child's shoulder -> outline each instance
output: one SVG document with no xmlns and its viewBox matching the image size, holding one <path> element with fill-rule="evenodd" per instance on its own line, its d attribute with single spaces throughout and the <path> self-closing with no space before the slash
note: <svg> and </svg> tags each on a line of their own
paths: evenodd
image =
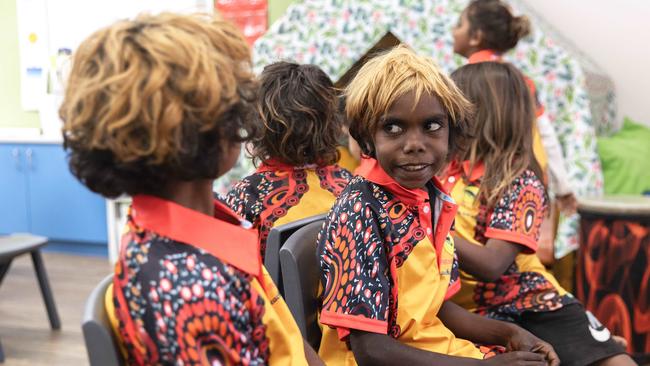
<svg viewBox="0 0 650 366">
<path fill-rule="evenodd" d="M 362 214 L 366 216 L 373 216 L 380 221 L 387 217 L 387 213 L 391 206 L 395 204 L 396 198 L 382 186 L 370 181 L 363 177 L 357 175 L 352 178 L 338 197 L 331 211 L 332 215 L 339 216 L 344 213 L 349 214 Z"/>
<path fill-rule="evenodd" d="M 387 199 L 385 190 L 381 186 L 374 183 L 361 176 L 357 175 L 351 178 L 337 201 L 337 204 L 342 203 L 346 201 L 350 201 L 381 204 L 383 198 Z"/>
<path fill-rule="evenodd" d="M 536 187 L 544 189 L 544 185 L 541 179 L 533 170 L 529 169 L 525 169 L 524 171 L 512 180 L 511 184 L 511 188 L 526 187 Z"/>
<path fill-rule="evenodd" d="M 128 233 L 125 238 L 127 242 L 122 259 L 126 265 L 144 281 L 160 281 L 164 279 L 170 284 L 174 284 L 178 281 L 182 282 L 193 280 L 201 281 L 210 279 L 216 275 L 230 282 L 240 282 L 249 279 L 249 275 L 231 266 L 226 262 L 208 253 L 193 246 L 182 243 L 148 230 L 144 230 L 137 233 Z"/>
<path fill-rule="evenodd" d="M 546 206 L 548 198 L 545 187 L 541 179 L 531 169 L 526 169 L 512 180 L 509 186 L 502 196 L 497 205 L 503 207 L 512 207 L 533 200 L 540 206 Z"/>
</svg>

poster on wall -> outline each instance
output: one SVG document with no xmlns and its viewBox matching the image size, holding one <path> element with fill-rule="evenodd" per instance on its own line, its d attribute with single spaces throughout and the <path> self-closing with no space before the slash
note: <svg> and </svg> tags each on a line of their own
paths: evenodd
<svg viewBox="0 0 650 366">
<path fill-rule="evenodd" d="M 22 108 L 26 111 L 34 111 L 38 110 L 40 103 L 46 92 L 47 82 L 47 64 L 48 46 L 47 17 L 45 4 L 46 0 L 17 0 L 17 10 L 18 38 L 20 57 L 20 88 Z"/>
<path fill-rule="evenodd" d="M 26 110 L 39 111 L 42 134 L 60 135 L 61 122 L 58 116 L 58 108 L 62 99 L 65 82 L 72 54 L 78 45 L 93 32 L 120 19 L 132 18 L 141 13 L 150 13 L 154 14 L 166 11 L 185 13 L 205 12 L 213 13 L 213 0 L 113 0 L 109 1 L 99 0 L 17 0 L 17 9 L 20 52 L 22 108 Z"/>
<path fill-rule="evenodd" d="M 219 13 L 226 19 L 230 20 L 238 26 L 242 31 L 249 44 L 252 45 L 256 39 L 263 35 L 266 31 L 268 23 L 268 4 L 267 0 L 215 0 L 214 4 L 215 10 Z"/>
</svg>

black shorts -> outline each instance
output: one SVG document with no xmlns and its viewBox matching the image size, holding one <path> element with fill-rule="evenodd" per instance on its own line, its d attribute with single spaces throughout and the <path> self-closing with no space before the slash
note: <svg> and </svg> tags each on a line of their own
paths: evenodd
<svg viewBox="0 0 650 366">
<path fill-rule="evenodd" d="M 582 304 L 578 303 L 573 303 L 551 312 L 526 312 L 522 314 L 518 325 L 529 331 L 536 336 L 552 345 L 559 357 L 562 366 L 578 366 L 589 365 L 593 363 L 616 355 L 625 353 L 625 348 L 614 342 L 608 329 L 601 324 L 591 313 L 587 313 Z"/>
</svg>

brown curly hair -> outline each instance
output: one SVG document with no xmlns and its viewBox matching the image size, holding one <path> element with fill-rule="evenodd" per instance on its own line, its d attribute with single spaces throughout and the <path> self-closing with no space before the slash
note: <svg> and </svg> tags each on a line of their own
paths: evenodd
<svg viewBox="0 0 650 366">
<path fill-rule="evenodd" d="M 531 33 L 531 25 L 527 16 L 514 16 L 511 11 L 509 6 L 501 0 L 474 0 L 466 7 L 466 12 L 470 27 L 470 34 L 474 34 L 480 30 L 482 34 L 480 49 L 490 49 L 500 53 L 504 53 L 515 47 L 520 39 L 525 37 Z"/>
<path fill-rule="evenodd" d="M 160 193 L 166 182 L 217 178 L 223 153 L 234 143 L 246 141 L 256 133 L 250 122 L 257 90 L 250 62 L 250 51 L 245 40 L 235 26 L 223 20 L 206 15 L 183 15 L 165 13 L 158 15 L 140 15 L 136 19 L 120 21 L 93 34 L 82 43 L 74 54 L 70 76 L 59 114 L 63 121 L 64 148 L 68 151 L 70 169 L 77 178 L 92 190 L 108 197 L 115 197 L 123 194 Z"/>
<path fill-rule="evenodd" d="M 251 154 L 256 162 L 274 159 L 286 164 L 297 166 L 308 164 L 329 165 L 336 163 L 340 157 L 337 149 L 342 129 L 341 119 L 338 113 L 338 93 L 331 80 L 325 72 L 315 65 L 304 65 L 288 62 L 277 62 L 265 67 L 260 76 L 260 91 L 258 109 L 259 125 L 263 131 L 253 140 Z"/>
</svg>

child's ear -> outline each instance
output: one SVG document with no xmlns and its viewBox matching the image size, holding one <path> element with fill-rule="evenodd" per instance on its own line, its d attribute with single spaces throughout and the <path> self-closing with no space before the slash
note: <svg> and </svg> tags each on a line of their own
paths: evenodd
<svg viewBox="0 0 650 366">
<path fill-rule="evenodd" d="M 470 35 L 469 44 L 472 47 L 480 47 L 483 38 L 483 34 L 481 30 L 476 30 Z"/>
</svg>

